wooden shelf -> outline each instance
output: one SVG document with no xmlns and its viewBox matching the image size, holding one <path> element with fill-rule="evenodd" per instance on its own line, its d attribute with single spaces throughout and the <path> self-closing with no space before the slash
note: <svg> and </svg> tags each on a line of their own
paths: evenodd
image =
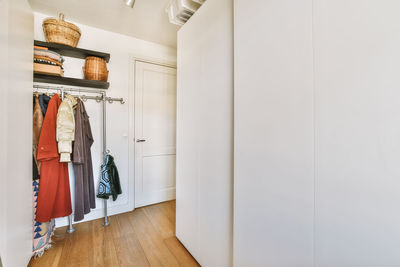
<svg viewBox="0 0 400 267">
<path fill-rule="evenodd" d="M 84 59 L 89 56 L 93 56 L 103 58 L 108 63 L 110 59 L 110 54 L 96 51 L 72 47 L 55 43 L 51 43 L 35 40 L 34 43 L 35 46 L 40 46 L 49 48 L 49 50 L 56 52 L 64 56 L 77 58 Z M 104 82 L 91 80 L 62 77 L 40 74 L 34 74 L 34 82 L 67 85 L 73 86 L 94 88 L 105 89 L 109 89 L 109 82 Z"/>
<path fill-rule="evenodd" d="M 74 86 L 82 87 L 86 87 L 104 89 L 108 89 L 109 87 L 109 83 L 107 82 L 98 81 L 82 79 L 63 77 L 54 76 L 41 74 L 34 74 L 34 82 L 45 83 L 58 84 Z"/>
<path fill-rule="evenodd" d="M 110 58 L 110 54 L 96 51 L 78 48 L 76 48 L 64 45 L 53 43 L 51 43 L 35 40 L 33 45 L 39 46 L 46 47 L 53 51 L 65 56 L 77 58 L 84 59 L 89 56 L 93 56 L 102 58 L 107 62 L 109 62 Z"/>
</svg>

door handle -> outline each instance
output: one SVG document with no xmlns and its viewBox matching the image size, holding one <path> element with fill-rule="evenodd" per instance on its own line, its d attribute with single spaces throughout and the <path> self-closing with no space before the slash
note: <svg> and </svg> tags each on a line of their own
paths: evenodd
<svg viewBox="0 0 400 267">
<path fill-rule="evenodd" d="M 136 142 L 138 143 L 147 141 L 144 139 L 137 139 Z"/>
</svg>

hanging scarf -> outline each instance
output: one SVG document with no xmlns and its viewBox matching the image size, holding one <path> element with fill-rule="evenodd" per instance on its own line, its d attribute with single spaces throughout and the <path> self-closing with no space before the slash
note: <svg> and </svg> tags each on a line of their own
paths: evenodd
<svg viewBox="0 0 400 267">
<path fill-rule="evenodd" d="M 45 251 L 50 248 L 52 243 L 51 238 L 53 236 L 55 228 L 55 220 L 53 219 L 46 223 L 36 222 L 34 218 L 33 223 L 33 240 L 32 249 L 34 257 L 38 257 L 42 256 Z M 35 218 L 36 213 L 37 203 L 37 199 L 39 188 L 39 184 L 40 180 L 34 180 L 32 185 L 33 191 L 33 201 L 34 205 L 33 212 Z"/>
</svg>

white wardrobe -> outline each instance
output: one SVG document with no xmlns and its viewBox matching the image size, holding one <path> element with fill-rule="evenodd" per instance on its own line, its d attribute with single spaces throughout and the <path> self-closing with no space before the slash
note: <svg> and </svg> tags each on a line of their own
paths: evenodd
<svg viewBox="0 0 400 267">
<path fill-rule="evenodd" d="M 233 52 L 232 0 L 212 0 L 206 2 L 178 32 L 178 69 L 177 102 L 177 143 L 176 234 L 179 239 L 202 266 L 213 266 L 220 267 L 232 265 L 233 183 Z"/>
<path fill-rule="evenodd" d="M 177 236 L 203 266 L 335 267 L 342 266 L 360 267 L 371 266 L 387 267 L 400 266 L 400 212 L 400 85 L 399 72 L 400 53 L 399 16 L 400 2 L 392 0 L 208 0 L 179 32 L 178 58 L 177 209 Z"/>
<path fill-rule="evenodd" d="M 0 56 L 2 60 L 0 67 L 0 181 L 0 260 L 3 266 L 26 266 L 32 254 L 32 187 L 31 182 L 32 172 L 30 166 L 32 166 L 32 150 L 31 146 L 32 138 L 32 116 L 25 116 L 32 113 L 32 73 L 33 69 L 32 60 L 33 16 L 28 1 L 6 0 L 0 0 Z"/>
</svg>

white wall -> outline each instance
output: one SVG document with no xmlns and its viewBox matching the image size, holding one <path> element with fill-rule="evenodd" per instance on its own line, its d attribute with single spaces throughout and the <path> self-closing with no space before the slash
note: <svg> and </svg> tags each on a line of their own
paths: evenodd
<svg viewBox="0 0 400 267">
<path fill-rule="evenodd" d="M 119 196 L 116 202 L 109 201 L 109 215 L 133 210 L 134 175 L 133 142 L 134 138 L 132 126 L 134 117 L 129 117 L 129 111 L 134 103 L 133 93 L 133 84 L 132 80 L 134 69 L 130 69 L 132 60 L 131 56 L 153 59 L 159 61 L 176 63 L 176 50 L 172 48 L 107 31 L 73 22 L 83 31 L 78 47 L 110 53 L 112 58 L 108 64 L 110 87 L 107 94 L 112 97 L 122 97 L 126 100 L 126 104 L 122 105 L 118 103 L 108 104 L 107 109 L 108 116 L 107 137 L 108 148 L 115 159 L 119 172 L 123 194 Z M 101 130 L 101 105 L 93 101 L 87 101 L 85 105 L 89 115 L 95 142 L 92 148 L 92 152 L 96 192 L 99 179 L 99 169 L 102 161 Z M 85 60 L 70 58 L 65 58 L 64 66 L 65 72 L 65 77 L 83 78 L 82 68 Z M 45 40 L 42 28 L 42 22 L 48 15 L 34 13 L 35 21 L 35 40 Z M 103 200 L 97 199 L 95 210 L 85 216 L 85 220 L 103 217 Z M 68 219 L 57 220 L 57 226 L 66 225 Z M 71 177 L 71 188 L 74 188 L 73 177 Z M 74 189 L 71 194 L 74 195 Z"/>
<path fill-rule="evenodd" d="M 383 267 L 400 266 L 400 215 L 399 211 L 400 201 L 400 87 L 399 70 L 400 55 L 399 16 L 400 2 L 391 0 L 380 1 L 366 0 L 317 0 L 314 7 L 315 34 L 316 124 L 317 159 L 316 216 L 316 266 L 332 267 L 341 266 L 363 267 L 368 266 L 378 266 Z"/>
<path fill-rule="evenodd" d="M 18 267 L 27 266 L 32 253 L 32 140 L 31 132 L 32 128 L 32 59 L 33 17 L 29 4 L 24 0 L 0 0 L 0 54 L 2 61 L 0 68 L 0 143 L 0 168 L 1 172 L 0 201 L 0 254 L 4 267 Z"/>
<path fill-rule="evenodd" d="M 232 265 L 232 189 L 233 167 L 232 163 L 233 121 L 233 56 L 232 0 L 208 0 L 184 26 L 178 31 L 178 80 L 177 103 L 177 201 L 176 235 L 179 239 L 202 266 L 213 266 L 220 267 Z"/>
</svg>

